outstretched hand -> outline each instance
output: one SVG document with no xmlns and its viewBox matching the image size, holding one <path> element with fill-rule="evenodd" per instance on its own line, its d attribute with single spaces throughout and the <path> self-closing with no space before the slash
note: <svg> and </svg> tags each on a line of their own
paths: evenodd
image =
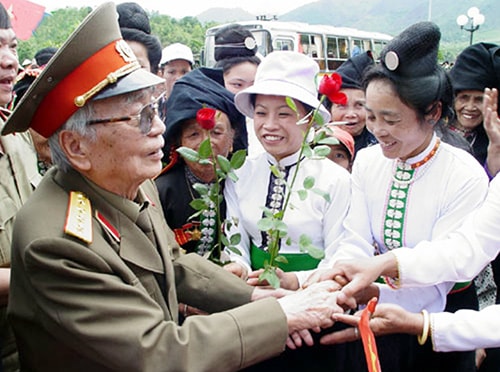
<svg viewBox="0 0 500 372">
<path fill-rule="evenodd" d="M 314 283 L 326 280 L 334 280 L 344 286 L 338 298 L 338 304 L 346 304 L 362 291 L 367 288 L 382 274 L 393 276 L 397 276 L 397 262 L 394 255 L 387 253 L 372 258 L 351 260 L 342 260 L 336 263 L 333 268 L 325 270 L 318 270 L 309 277 L 304 285 L 306 287 Z"/>
<path fill-rule="evenodd" d="M 370 320 L 370 328 L 375 335 L 382 335 L 398 333 L 404 333 L 418 335 L 422 333 L 424 323 L 422 314 L 409 312 L 397 305 L 391 304 L 379 304 L 376 309 Z M 331 333 L 322 337 L 319 343 L 327 345 L 354 341 L 359 338 L 359 333 L 355 332 L 354 328 L 347 328 L 340 331 Z M 360 310 L 355 315 L 341 314 L 334 314 L 332 319 L 336 322 L 341 322 L 358 328 L 361 312 Z"/>
</svg>

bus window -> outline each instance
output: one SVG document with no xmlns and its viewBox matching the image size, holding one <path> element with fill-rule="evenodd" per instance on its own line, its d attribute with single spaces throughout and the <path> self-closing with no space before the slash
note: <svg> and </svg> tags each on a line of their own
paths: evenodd
<svg viewBox="0 0 500 372">
<path fill-rule="evenodd" d="M 339 57 L 343 59 L 347 59 L 349 58 L 348 45 L 348 40 L 344 38 L 340 38 L 338 39 L 339 53 Z"/>
<path fill-rule="evenodd" d="M 274 40 L 273 49 L 275 50 L 290 51 L 294 51 L 294 43 L 292 39 L 284 38 L 278 38 Z"/>
<path fill-rule="evenodd" d="M 373 45 L 374 45 L 373 52 L 373 56 L 376 61 L 378 59 L 380 54 L 386 43 L 382 41 L 380 41 L 374 40 Z"/>
<path fill-rule="evenodd" d="M 338 59 L 338 54 L 337 38 L 335 37 L 329 37 L 331 36 L 327 37 L 327 59 Z"/>
<path fill-rule="evenodd" d="M 372 50 L 371 44 L 371 40 L 365 40 L 367 39 L 363 40 L 362 41 L 362 50 L 365 51 Z"/>
<path fill-rule="evenodd" d="M 350 54 L 351 57 L 355 56 L 364 52 L 364 47 L 361 39 L 352 39 L 351 49 Z"/>
<path fill-rule="evenodd" d="M 256 42 L 258 46 L 258 53 L 259 53 L 263 56 L 267 55 L 273 51 L 273 47 L 271 33 L 270 35 L 269 31 L 263 30 L 252 30 L 252 33 L 256 40 Z"/>
</svg>

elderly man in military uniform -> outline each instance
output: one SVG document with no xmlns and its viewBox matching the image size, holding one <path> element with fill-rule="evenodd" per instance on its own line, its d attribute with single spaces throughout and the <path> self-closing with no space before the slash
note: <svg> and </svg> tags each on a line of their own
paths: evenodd
<svg viewBox="0 0 500 372">
<path fill-rule="evenodd" d="M 107 3 L 92 12 L 66 42 L 26 93 L 4 127 L 3 133 L 21 132 L 31 128 L 49 139 L 55 165 L 46 175 L 37 189 L 18 214 L 14 227 L 9 315 L 17 339 L 22 370 L 36 371 L 227 371 L 240 369 L 280 353 L 302 329 L 330 326 L 332 313 L 340 310 L 336 304 L 336 284 L 330 281 L 280 298 L 281 292 L 251 287 L 219 267 L 194 254 L 180 256 L 173 234 L 166 224 L 152 178 L 161 170 L 164 125 L 157 115 L 158 85 L 164 80 L 143 70 L 120 36 L 114 3 Z M 205 311 L 210 315 L 189 316 L 180 326 L 178 319 L 178 301 Z"/>
</svg>

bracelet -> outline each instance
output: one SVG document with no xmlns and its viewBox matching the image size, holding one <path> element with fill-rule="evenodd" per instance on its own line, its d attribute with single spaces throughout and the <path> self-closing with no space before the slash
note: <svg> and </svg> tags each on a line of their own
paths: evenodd
<svg viewBox="0 0 500 372">
<path fill-rule="evenodd" d="M 424 323 L 423 327 L 422 334 L 417 336 L 417 338 L 419 345 L 424 345 L 426 342 L 429 334 L 430 322 L 430 317 L 428 312 L 424 309 L 421 313 L 422 313 L 424 319 Z"/>
</svg>

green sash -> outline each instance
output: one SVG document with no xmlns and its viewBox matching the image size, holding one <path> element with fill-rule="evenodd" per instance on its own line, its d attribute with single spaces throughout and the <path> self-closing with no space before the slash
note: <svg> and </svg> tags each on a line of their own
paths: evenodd
<svg viewBox="0 0 500 372">
<path fill-rule="evenodd" d="M 288 263 L 277 263 L 277 266 L 281 269 L 286 272 L 296 271 L 309 270 L 315 269 L 318 265 L 320 260 L 314 258 L 307 253 L 300 253 L 288 254 L 284 253 L 280 256 L 283 256 L 287 259 Z M 250 251 L 252 269 L 256 270 L 264 267 L 265 260 L 269 260 L 270 254 L 259 248 L 252 243 L 251 246 L 251 253 Z"/>
</svg>

